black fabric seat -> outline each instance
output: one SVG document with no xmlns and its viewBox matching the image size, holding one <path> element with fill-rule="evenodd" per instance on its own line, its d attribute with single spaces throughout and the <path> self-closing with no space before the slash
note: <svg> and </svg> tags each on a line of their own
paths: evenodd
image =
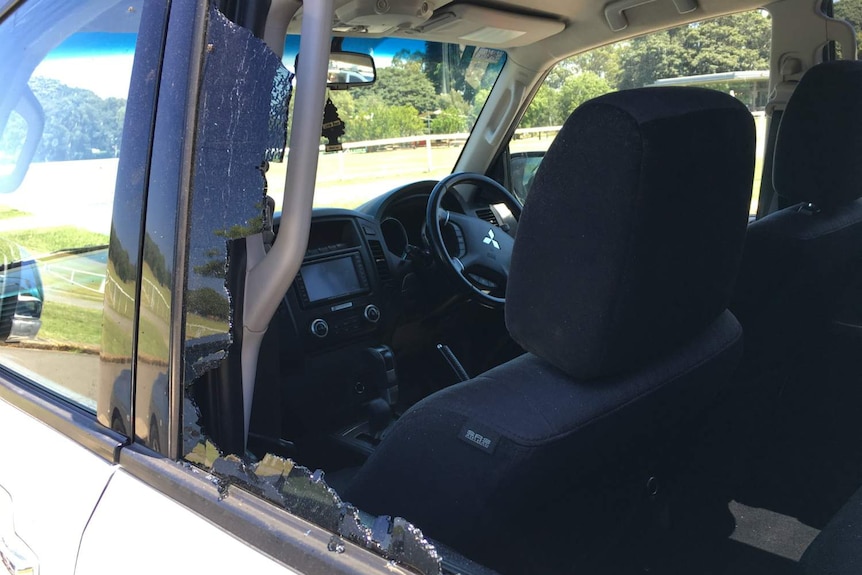
<svg viewBox="0 0 862 575">
<path fill-rule="evenodd" d="M 862 126 L 862 61 L 836 61 L 821 64 L 808 71 L 797 86 L 782 117 L 775 147 L 773 178 L 776 193 L 793 205 L 753 222 L 748 229 L 744 257 L 731 308 L 745 328 L 747 356 L 751 359 L 751 369 L 766 370 L 778 363 L 785 364 L 797 351 L 808 355 L 819 342 L 862 258 Z"/>
<path fill-rule="evenodd" d="M 805 552 L 801 560 L 802 570 L 806 575 L 857 575 L 862 572 L 862 490 L 858 490 L 845 504 L 815 539 Z"/>
<path fill-rule="evenodd" d="M 569 571 L 599 558 L 639 517 L 672 481 L 676 448 L 733 372 L 742 354 L 741 327 L 726 307 L 741 256 L 753 172 L 754 136 L 752 116 L 738 101 L 722 93 L 692 88 L 640 89 L 606 95 L 584 104 L 570 116 L 544 158 L 519 224 L 507 293 L 506 321 L 511 335 L 529 353 L 472 379 L 429 396 L 404 413 L 347 488 L 344 497 L 369 513 L 403 516 L 416 524 L 424 533 L 503 573 Z"/>
<path fill-rule="evenodd" d="M 773 180 L 776 192 L 790 205 L 749 225 L 741 269 L 731 308 L 745 329 L 746 345 L 738 395 L 731 401 L 738 446 L 731 456 L 746 458 L 726 468 L 739 469 L 734 496 L 750 504 L 793 515 L 813 525 L 822 525 L 862 480 L 862 450 L 857 441 L 860 420 L 858 380 L 862 367 L 857 355 L 858 335 L 862 329 L 862 182 L 862 62 L 840 61 L 819 64 L 806 72 L 791 97 L 781 120 L 775 147 Z"/>
</svg>

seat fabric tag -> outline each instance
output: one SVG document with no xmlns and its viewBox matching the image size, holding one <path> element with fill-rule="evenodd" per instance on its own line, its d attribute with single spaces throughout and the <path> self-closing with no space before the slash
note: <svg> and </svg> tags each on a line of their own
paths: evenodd
<svg viewBox="0 0 862 575">
<path fill-rule="evenodd" d="M 500 438 L 499 434 L 492 431 L 484 427 L 468 421 L 461 429 L 458 438 L 470 445 L 490 454 L 493 453 Z"/>
</svg>

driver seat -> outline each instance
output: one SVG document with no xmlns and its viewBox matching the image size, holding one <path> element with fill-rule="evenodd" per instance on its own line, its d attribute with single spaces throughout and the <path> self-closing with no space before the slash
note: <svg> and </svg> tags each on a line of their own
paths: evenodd
<svg viewBox="0 0 862 575">
<path fill-rule="evenodd" d="M 648 517 L 675 475 L 676 458 L 702 413 L 730 378 L 742 355 L 742 330 L 727 306 L 741 256 L 748 215 L 754 160 L 754 128 L 751 114 L 738 100 L 719 92 L 675 87 L 632 90 L 609 94 L 587 102 L 572 113 L 548 151 L 538 171 L 519 224 L 507 290 L 506 325 L 513 339 L 529 352 L 474 378 L 434 393 L 404 412 L 345 490 L 344 497 L 368 513 L 404 516 L 427 535 L 490 567 L 505 572 L 569 571 L 600 559 L 611 543 L 642 515 Z"/>
</svg>

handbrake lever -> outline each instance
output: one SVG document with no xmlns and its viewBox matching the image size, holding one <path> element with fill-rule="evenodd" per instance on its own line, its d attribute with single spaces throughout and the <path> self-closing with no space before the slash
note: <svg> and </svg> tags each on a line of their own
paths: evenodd
<svg viewBox="0 0 862 575">
<path fill-rule="evenodd" d="M 437 348 L 440 352 L 447 363 L 461 382 L 469 380 L 470 378 L 463 366 L 448 346 L 444 344 L 437 344 Z"/>
</svg>

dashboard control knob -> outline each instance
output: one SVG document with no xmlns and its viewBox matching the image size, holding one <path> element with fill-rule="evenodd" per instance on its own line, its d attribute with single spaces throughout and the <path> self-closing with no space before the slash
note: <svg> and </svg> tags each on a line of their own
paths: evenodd
<svg viewBox="0 0 862 575">
<path fill-rule="evenodd" d="M 377 323 L 381 316 L 380 310 L 376 305 L 370 304 L 365 307 L 364 311 L 364 315 L 365 319 L 371 323 Z"/>
<path fill-rule="evenodd" d="M 329 327 L 326 321 L 322 319 L 316 319 L 311 322 L 310 330 L 313 335 L 319 338 L 324 338 L 328 335 L 329 331 Z"/>
</svg>

